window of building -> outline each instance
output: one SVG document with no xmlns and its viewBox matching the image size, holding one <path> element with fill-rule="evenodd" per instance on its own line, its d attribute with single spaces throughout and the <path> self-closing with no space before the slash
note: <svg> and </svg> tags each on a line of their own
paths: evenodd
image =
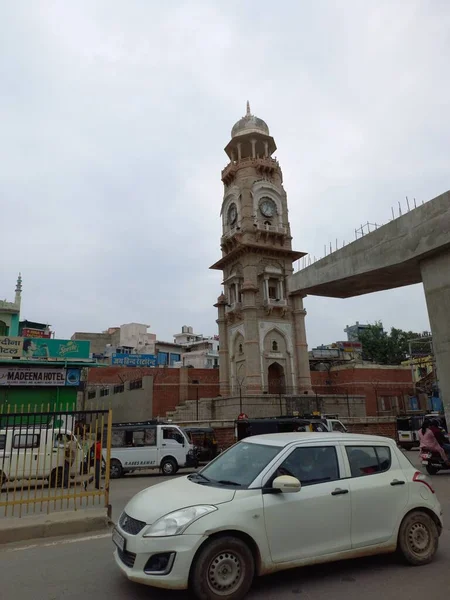
<svg viewBox="0 0 450 600">
<path fill-rule="evenodd" d="M 109 388 L 103 388 L 101 389 L 100 390 L 100 397 L 103 397 L 108 396 L 110 391 Z"/>
<path fill-rule="evenodd" d="M 296 448 L 282 464 L 277 470 L 276 476 L 283 475 L 289 475 L 298 478 L 303 486 L 322 483 L 330 481 L 338 480 L 340 476 L 336 449 L 333 445 L 323 447 L 306 447 Z"/>
<path fill-rule="evenodd" d="M 6 436 L 5 434 L 1 434 L 0 437 L 0 450 L 4 450 L 6 446 Z"/>
<path fill-rule="evenodd" d="M 211 359 L 207 359 L 207 367 L 209 368 L 213 366 L 213 360 Z"/>
<path fill-rule="evenodd" d="M 124 391 L 124 385 L 122 384 L 123 385 L 118 385 L 114 386 L 113 391 L 114 394 L 121 393 L 125 392 Z"/>
<path fill-rule="evenodd" d="M 352 477 L 358 477 L 380 473 L 387 471 L 391 465 L 391 455 L 389 447 L 379 446 L 374 447 L 370 446 L 346 446 L 346 450 L 351 470 Z"/>
<path fill-rule="evenodd" d="M 39 447 L 40 441 L 40 435 L 38 434 L 27 433 L 25 434 L 15 435 L 13 439 L 13 447 L 18 449 L 31 448 L 35 448 Z"/>
<path fill-rule="evenodd" d="M 177 362 L 181 361 L 181 356 L 180 354 L 172 353 L 170 355 L 170 365 L 173 366 L 175 362 Z"/>
<path fill-rule="evenodd" d="M 142 383 L 142 379 L 138 379 L 140 380 L 131 381 L 130 384 L 129 389 L 132 390 L 141 389 L 143 384 Z"/>
<path fill-rule="evenodd" d="M 87 394 L 88 399 L 94 399 L 96 396 L 96 392 L 95 390 L 91 390 L 89 391 L 88 392 L 88 396 Z"/>
<path fill-rule="evenodd" d="M 243 346 L 241 342 L 239 345 L 239 353 L 242 354 L 243 352 Z"/>
<path fill-rule="evenodd" d="M 169 363 L 169 353 L 165 352 L 158 352 L 157 359 L 157 364 L 162 366 L 170 364 Z"/>
<path fill-rule="evenodd" d="M 274 352 L 278 352 L 278 343 L 275 341 L 273 341 L 272 344 L 272 351 Z"/>
<path fill-rule="evenodd" d="M 7 336 L 9 332 L 9 328 L 8 327 L 4 321 L 0 320 L 0 336 Z"/>
</svg>

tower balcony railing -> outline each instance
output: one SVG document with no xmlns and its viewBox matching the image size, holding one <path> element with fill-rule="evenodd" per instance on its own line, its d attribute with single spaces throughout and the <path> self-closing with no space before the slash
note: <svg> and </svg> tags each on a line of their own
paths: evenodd
<svg viewBox="0 0 450 600">
<path fill-rule="evenodd" d="M 235 302 L 228 304 L 226 307 L 226 312 L 228 313 L 240 311 L 242 308 L 242 303 L 240 302 Z"/>
<path fill-rule="evenodd" d="M 234 235 L 240 231 L 240 227 L 233 227 L 228 230 L 229 231 L 224 232 L 222 236 L 222 240 L 225 240 L 230 238 Z"/>
<path fill-rule="evenodd" d="M 283 298 L 282 299 L 278 298 L 266 298 L 264 301 L 264 307 L 271 308 L 284 308 L 288 306 L 288 304 L 287 299 Z"/>
<path fill-rule="evenodd" d="M 272 225 L 264 224 L 258 221 L 253 222 L 258 229 L 259 230 L 274 233 L 287 234 L 288 231 L 286 226 L 284 225 Z"/>
<path fill-rule="evenodd" d="M 222 180 L 226 180 L 229 176 L 233 175 L 238 170 L 242 168 L 251 167 L 260 167 L 272 169 L 279 169 L 279 164 L 277 159 L 270 157 L 248 157 L 235 161 L 231 161 L 222 171 Z"/>
</svg>

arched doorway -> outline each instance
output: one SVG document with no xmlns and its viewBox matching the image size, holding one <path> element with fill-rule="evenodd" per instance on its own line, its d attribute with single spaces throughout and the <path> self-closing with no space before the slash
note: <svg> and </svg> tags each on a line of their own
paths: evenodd
<svg viewBox="0 0 450 600">
<path fill-rule="evenodd" d="M 5 322 L 1 320 L 0 321 L 0 336 L 7 336 L 8 334 L 8 328 Z"/>
<path fill-rule="evenodd" d="M 278 363 L 276 362 L 271 364 L 268 368 L 268 390 L 270 394 L 283 394 L 286 392 L 285 385 L 285 375 L 284 368 Z"/>
</svg>

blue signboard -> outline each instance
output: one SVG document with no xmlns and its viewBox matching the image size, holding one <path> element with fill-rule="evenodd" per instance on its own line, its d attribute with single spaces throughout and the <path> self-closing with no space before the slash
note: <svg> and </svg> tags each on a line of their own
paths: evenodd
<svg viewBox="0 0 450 600">
<path fill-rule="evenodd" d="M 69 367 L 66 371 L 66 381 L 65 385 L 68 386 L 79 386 L 80 384 L 80 369 L 70 368 Z"/>
<path fill-rule="evenodd" d="M 117 365 L 131 367 L 156 367 L 156 356 L 148 354 L 112 354 L 112 365 Z"/>
</svg>

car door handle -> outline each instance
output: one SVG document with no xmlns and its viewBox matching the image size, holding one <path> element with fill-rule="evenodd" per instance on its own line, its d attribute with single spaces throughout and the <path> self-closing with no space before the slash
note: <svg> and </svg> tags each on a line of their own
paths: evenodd
<svg viewBox="0 0 450 600">
<path fill-rule="evenodd" d="M 164 443 L 161 445 L 164 447 L 167 445 Z"/>
<path fill-rule="evenodd" d="M 331 495 L 335 496 L 337 495 L 341 495 L 349 493 L 349 490 L 347 489 L 336 488 L 332 493 L 331 491 Z"/>
<path fill-rule="evenodd" d="M 404 485 L 405 483 L 405 481 L 395 479 L 389 484 L 392 486 Z"/>
</svg>

